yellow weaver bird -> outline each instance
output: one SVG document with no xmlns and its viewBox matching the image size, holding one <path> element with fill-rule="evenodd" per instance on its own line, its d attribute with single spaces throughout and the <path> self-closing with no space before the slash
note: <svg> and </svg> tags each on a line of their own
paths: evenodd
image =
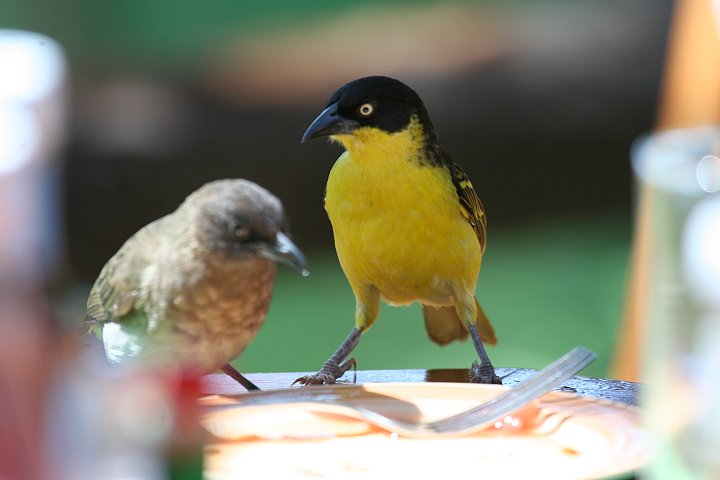
<svg viewBox="0 0 720 480">
<path fill-rule="evenodd" d="M 416 92 L 398 80 L 374 75 L 350 82 L 335 92 L 326 107 L 303 134 L 302 142 L 319 137 L 328 137 L 346 148 L 330 172 L 325 195 L 325 208 L 332 225 L 338 258 L 356 298 L 355 327 L 318 373 L 297 378 L 296 382 L 307 384 L 333 383 L 354 364 L 354 359 L 346 360 L 358 342 L 361 334 L 373 325 L 379 313 L 381 298 L 391 305 L 406 305 L 417 301 L 422 305 L 426 329 L 431 340 L 442 345 L 471 336 L 481 361 L 473 364 L 473 382 L 501 383 L 482 343 L 496 344 L 495 332 L 475 297 L 476 284 L 486 243 L 486 219 L 482 205 L 468 178 L 440 144 L 424 104 Z"/>
</svg>

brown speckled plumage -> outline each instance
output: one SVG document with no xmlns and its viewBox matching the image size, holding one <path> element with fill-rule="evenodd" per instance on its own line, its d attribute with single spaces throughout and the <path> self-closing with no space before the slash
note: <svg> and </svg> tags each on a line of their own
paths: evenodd
<svg viewBox="0 0 720 480">
<path fill-rule="evenodd" d="M 207 184 L 189 196 L 176 211 L 144 227 L 128 240 L 103 268 L 89 295 L 86 318 L 92 331 L 103 339 L 108 358 L 116 363 L 138 360 L 153 367 L 190 369 L 200 373 L 209 373 L 225 365 L 245 349 L 262 326 L 270 304 L 276 269 L 275 263 L 266 253 L 274 248 L 287 227 L 282 207 L 278 199 L 262 188 L 246 180 L 222 180 Z M 298 263 L 304 267 L 304 259 L 298 250 Z"/>
</svg>

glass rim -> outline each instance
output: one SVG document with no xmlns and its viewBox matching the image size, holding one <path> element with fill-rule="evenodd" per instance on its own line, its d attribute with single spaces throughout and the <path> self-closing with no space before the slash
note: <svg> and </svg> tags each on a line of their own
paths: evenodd
<svg viewBox="0 0 720 480">
<path fill-rule="evenodd" d="M 702 195 L 716 193 L 720 188 L 720 125 L 700 125 L 696 126 L 652 131 L 638 136 L 633 142 L 630 149 L 631 165 L 635 176 L 641 183 L 665 190 L 692 195 Z"/>
</svg>

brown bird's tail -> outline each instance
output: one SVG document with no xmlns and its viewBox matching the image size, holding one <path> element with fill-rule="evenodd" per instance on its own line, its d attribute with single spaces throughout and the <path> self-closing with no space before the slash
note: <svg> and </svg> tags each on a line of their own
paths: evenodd
<svg viewBox="0 0 720 480">
<path fill-rule="evenodd" d="M 470 334 L 458 316 L 454 307 L 443 307 L 423 306 L 423 311 L 427 333 L 432 341 L 440 345 L 444 345 L 455 340 L 464 340 Z M 475 298 L 477 310 L 476 326 L 479 334 L 483 342 L 490 345 L 495 345 L 497 341 L 494 330 L 485 313 Z"/>
</svg>

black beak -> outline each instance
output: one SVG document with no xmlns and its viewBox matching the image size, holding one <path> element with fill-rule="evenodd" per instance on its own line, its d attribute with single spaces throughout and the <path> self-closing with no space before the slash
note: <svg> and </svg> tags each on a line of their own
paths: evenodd
<svg viewBox="0 0 720 480">
<path fill-rule="evenodd" d="M 339 134 L 351 134 L 360 124 L 356 121 L 347 119 L 339 116 L 337 109 L 337 103 L 333 103 L 320 113 L 320 114 L 310 125 L 302 136 L 301 143 L 305 143 L 309 139 Z"/>
<path fill-rule="evenodd" d="M 294 269 L 303 276 L 309 276 L 309 271 L 307 265 L 307 261 L 304 255 L 298 247 L 291 241 L 289 237 L 281 232 L 277 232 L 276 241 L 275 246 L 265 245 L 261 246 L 259 254 L 263 257 L 276 262 L 283 263 Z"/>
</svg>

